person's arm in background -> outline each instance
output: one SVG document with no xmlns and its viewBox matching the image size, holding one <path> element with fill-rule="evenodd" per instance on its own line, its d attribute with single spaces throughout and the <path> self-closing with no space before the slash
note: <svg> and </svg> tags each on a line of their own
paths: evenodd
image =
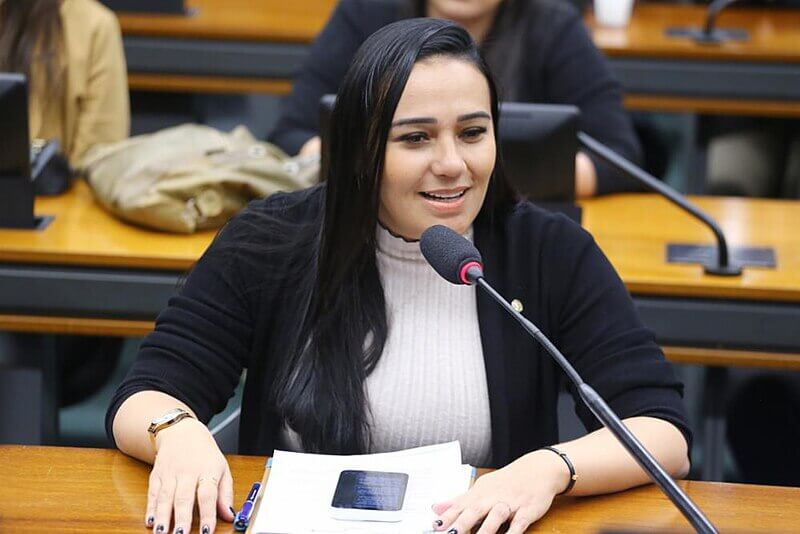
<svg viewBox="0 0 800 534">
<path fill-rule="evenodd" d="M 328 22 L 311 47 L 309 57 L 294 80 L 291 94 L 282 101 L 280 117 L 268 140 L 292 155 L 297 154 L 305 145 L 304 156 L 319 152 L 319 102 L 323 95 L 336 93 L 349 65 L 359 46 L 371 33 L 392 20 L 395 16 L 393 8 L 388 2 L 371 2 L 363 0 L 342 0 L 335 9 Z"/>
<path fill-rule="evenodd" d="M 109 143 L 124 139 L 129 135 L 130 121 L 130 111 L 126 64 L 119 22 L 113 14 L 108 12 L 94 29 L 94 33 L 91 37 L 90 56 L 88 60 L 86 92 L 80 100 L 72 146 L 68 148 L 70 161 L 75 165 L 87 151 L 96 144 Z"/>
<path fill-rule="evenodd" d="M 546 33 L 544 39 L 538 37 L 537 42 L 545 46 L 543 53 L 545 102 L 576 105 L 581 111 L 579 128 L 627 159 L 638 165 L 642 162 L 641 148 L 630 119 L 622 103 L 622 88 L 611 72 L 606 60 L 594 44 L 578 12 L 566 5 L 553 12 L 553 17 L 543 17 L 533 26 L 532 31 Z M 586 196 L 623 191 L 640 191 L 641 187 L 637 183 L 617 174 L 613 168 L 581 152 L 576 159 L 576 190 Z"/>
</svg>

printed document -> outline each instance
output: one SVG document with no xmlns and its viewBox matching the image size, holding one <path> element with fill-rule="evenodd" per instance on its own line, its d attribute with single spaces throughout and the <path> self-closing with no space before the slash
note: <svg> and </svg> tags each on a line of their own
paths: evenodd
<svg viewBox="0 0 800 534">
<path fill-rule="evenodd" d="M 267 483 L 262 495 L 259 510 L 249 531 L 256 534 L 368 534 L 420 534 L 430 531 L 435 516 L 430 508 L 433 504 L 450 500 L 468 490 L 474 469 L 462 464 L 460 446 L 458 441 L 442 444 L 388 453 L 346 456 L 307 454 L 279 451 L 274 454 Z M 333 519 L 331 512 L 331 502 L 340 474 L 344 470 L 357 470 L 400 472 L 409 474 L 401 522 L 348 521 Z"/>
</svg>

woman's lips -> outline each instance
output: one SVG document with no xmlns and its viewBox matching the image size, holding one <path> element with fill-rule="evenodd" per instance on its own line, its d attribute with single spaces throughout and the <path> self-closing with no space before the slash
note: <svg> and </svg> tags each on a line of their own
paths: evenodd
<svg viewBox="0 0 800 534">
<path fill-rule="evenodd" d="M 459 211 L 462 206 L 463 206 L 468 189 L 462 189 L 453 191 L 443 191 L 421 192 L 419 193 L 425 203 L 436 211 L 442 213 Z"/>
<path fill-rule="evenodd" d="M 426 199 L 435 201 L 440 202 L 453 202 L 457 201 L 465 195 L 466 191 L 465 189 L 460 191 L 444 193 L 446 192 L 421 192 L 420 194 Z"/>
</svg>

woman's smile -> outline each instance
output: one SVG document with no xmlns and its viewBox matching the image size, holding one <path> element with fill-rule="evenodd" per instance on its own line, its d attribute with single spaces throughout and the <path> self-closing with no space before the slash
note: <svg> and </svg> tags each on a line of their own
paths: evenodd
<svg viewBox="0 0 800 534">
<path fill-rule="evenodd" d="M 458 188 L 442 189 L 423 191 L 419 193 L 420 196 L 429 208 L 439 213 L 456 213 L 461 211 L 465 202 L 465 197 L 469 191 L 469 187 L 460 187 Z"/>
</svg>

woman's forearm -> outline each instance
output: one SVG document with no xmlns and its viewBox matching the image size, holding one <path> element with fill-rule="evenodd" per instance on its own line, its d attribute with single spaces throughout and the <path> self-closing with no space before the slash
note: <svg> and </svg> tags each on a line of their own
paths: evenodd
<svg viewBox="0 0 800 534">
<path fill-rule="evenodd" d="M 157 391 L 142 391 L 132 395 L 121 404 L 114 418 L 113 425 L 113 434 L 118 448 L 123 452 L 142 461 L 152 464 L 157 450 L 157 441 L 170 432 L 172 428 L 178 428 L 183 422 L 159 431 L 155 441 L 147 430 L 152 420 L 175 408 L 181 408 L 195 415 L 186 404 L 167 394 Z"/>
<path fill-rule="evenodd" d="M 556 448 L 567 454 L 574 466 L 578 478 L 570 494 L 578 496 L 608 493 L 622 490 L 649 482 L 650 478 L 633 458 L 607 429 L 603 428 L 575 440 L 556 445 Z M 690 468 L 686 440 L 681 432 L 673 425 L 667 421 L 651 417 L 632 417 L 623 421 L 628 428 L 671 476 L 678 478 L 685 476 Z M 554 459 L 566 466 L 562 460 L 553 454 Z"/>
<path fill-rule="evenodd" d="M 577 152 L 575 160 L 575 194 L 578 199 L 592 197 L 597 194 L 597 172 L 593 162 L 584 152 Z"/>
</svg>

